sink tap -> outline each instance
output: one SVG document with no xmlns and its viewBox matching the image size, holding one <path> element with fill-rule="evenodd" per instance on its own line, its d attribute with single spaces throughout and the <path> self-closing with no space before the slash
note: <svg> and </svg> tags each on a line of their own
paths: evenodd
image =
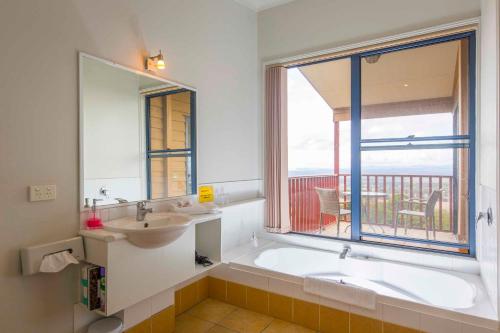
<svg viewBox="0 0 500 333">
<path fill-rule="evenodd" d="M 343 249 L 339 256 L 340 259 L 345 259 L 347 255 L 351 252 L 351 247 L 348 245 L 344 245 Z"/>
<path fill-rule="evenodd" d="M 152 208 L 146 208 L 147 201 L 141 201 L 137 202 L 137 209 L 136 220 L 139 221 L 144 221 L 145 217 L 147 213 L 152 213 Z"/>
</svg>

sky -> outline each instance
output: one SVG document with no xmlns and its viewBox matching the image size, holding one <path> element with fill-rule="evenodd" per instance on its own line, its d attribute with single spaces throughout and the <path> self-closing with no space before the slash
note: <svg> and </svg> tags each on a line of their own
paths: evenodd
<svg viewBox="0 0 500 333">
<path fill-rule="evenodd" d="M 289 171 L 320 169 L 333 169 L 333 145 L 334 131 L 332 110 L 297 68 L 288 69 L 288 165 Z M 389 168 L 401 171 L 396 173 L 404 173 L 410 169 L 415 170 L 425 170 L 426 174 L 451 174 L 453 158 L 452 149 L 446 150 L 377 151 L 362 152 L 362 169 L 380 170 Z M 423 136 L 444 135 L 453 135 L 451 112 L 439 114 L 385 118 L 362 120 L 362 138 L 405 137 L 409 135 Z M 350 121 L 340 122 L 340 170 L 350 170 Z"/>
</svg>

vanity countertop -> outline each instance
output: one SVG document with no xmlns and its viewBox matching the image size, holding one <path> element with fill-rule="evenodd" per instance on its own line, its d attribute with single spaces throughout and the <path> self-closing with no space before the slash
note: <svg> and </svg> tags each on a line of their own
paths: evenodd
<svg viewBox="0 0 500 333">
<path fill-rule="evenodd" d="M 126 234 L 114 232 L 103 229 L 99 229 L 91 230 L 83 229 L 79 231 L 79 235 L 107 242 L 111 242 L 127 238 Z M 214 220 L 221 218 L 222 214 L 221 211 L 217 213 L 191 215 L 193 220 L 191 225 L 194 225 Z M 106 224 L 106 222 L 103 223 Z"/>
</svg>

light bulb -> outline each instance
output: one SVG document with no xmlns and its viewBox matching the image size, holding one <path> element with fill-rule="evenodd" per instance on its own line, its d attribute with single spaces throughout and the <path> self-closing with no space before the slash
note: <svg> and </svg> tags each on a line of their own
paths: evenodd
<svg viewBox="0 0 500 333">
<path fill-rule="evenodd" d="M 161 70 L 165 69 L 165 63 L 163 59 L 159 59 L 156 64 L 156 67 Z"/>
</svg>

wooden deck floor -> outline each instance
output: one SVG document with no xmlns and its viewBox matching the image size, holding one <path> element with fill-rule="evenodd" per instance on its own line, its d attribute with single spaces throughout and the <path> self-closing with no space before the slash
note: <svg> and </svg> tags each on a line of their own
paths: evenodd
<svg viewBox="0 0 500 333">
<path fill-rule="evenodd" d="M 387 226 L 371 225 L 363 224 L 363 231 L 366 232 L 394 236 L 394 228 Z M 406 235 L 404 229 L 404 228 L 397 228 L 397 236 L 421 239 L 426 239 L 426 234 L 425 230 L 408 228 Z M 445 242 L 454 243 L 458 243 L 458 239 L 455 234 L 450 232 L 436 231 L 436 236 L 435 240 Z M 345 222 L 341 222 L 339 239 L 340 238 L 350 239 L 351 236 L 350 223 Z M 337 224 L 328 225 L 321 233 L 315 233 L 324 236 L 337 237 Z M 415 245 L 414 243 L 401 241 L 396 241 L 400 245 Z M 428 246 L 424 244 L 419 244 L 419 247 L 430 248 L 435 248 L 435 246 Z M 432 231 L 429 231 L 429 239 L 434 240 Z M 392 243 L 396 243 L 395 241 L 391 241 Z"/>
</svg>

